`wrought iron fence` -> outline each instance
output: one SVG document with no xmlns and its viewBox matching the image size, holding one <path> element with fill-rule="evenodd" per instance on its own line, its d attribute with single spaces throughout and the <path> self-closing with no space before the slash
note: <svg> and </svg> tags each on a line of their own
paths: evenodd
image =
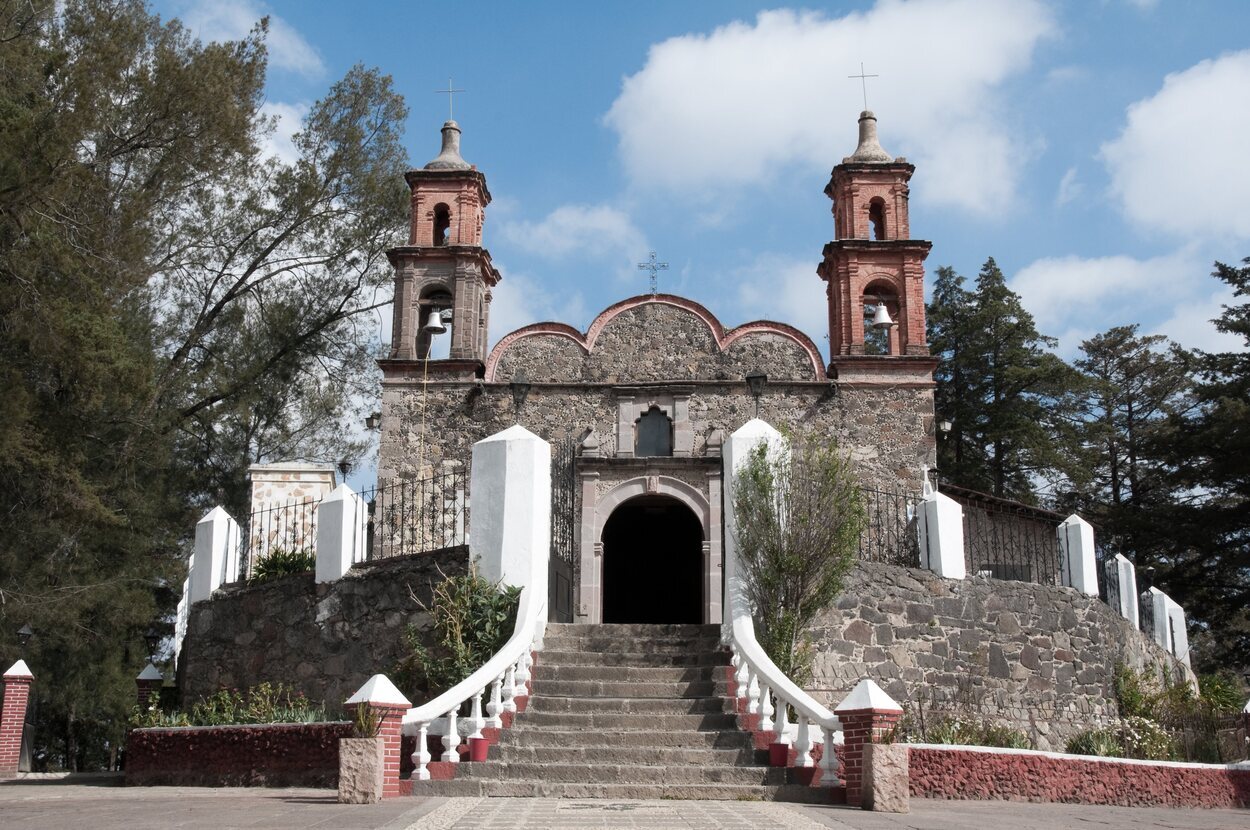
<svg viewBox="0 0 1250 830">
<path fill-rule="evenodd" d="M 1049 511 L 951 486 L 945 484 L 943 491 L 962 505 L 966 564 L 970 574 L 1008 580 L 1026 581 L 1050 585 L 1061 584 L 1060 568 L 1062 560 L 1056 528 L 1063 517 Z"/>
<path fill-rule="evenodd" d="M 1148 589 L 1139 595 L 1139 626 L 1142 633 L 1148 640 L 1155 642 L 1156 623 L 1153 596 Z"/>
<path fill-rule="evenodd" d="M 860 560 L 915 568 L 920 566 L 920 554 L 917 517 L 920 497 L 913 494 L 886 491 L 863 487 L 861 491 L 864 497 L 867 516 L 867 525 L 860 539 L 858 555 Z"/>
<path fill-rule="evenodd" d="M 425 478 L 399 480 L 363 491 L 361 495 L 362 508 L 365 512 L 365 544 L 354 558 L 355 562 L 370 561 L 415 554 L 467 544 L 469 531 L 468 471 L 463 465 L 445 467 L 443 472 Z"/>
<path fill-rule="evenodd" d="M 250 513 L 240 532 L 237 577 L 238 581 L 246 581 L 253 576 L 260 561 L 276 554 L 315 554 L 318 508 L 322 499 L 319 497 L 272 503 Z"/>
<path fill-rule="evenodd" d="M 577 442 L 572 438 L 553 445 L 551 471 L 551 538 L 549 586 L 549 609 L 552 621 L 573 622 L 573 587 L 575 583 L 578 564 L 575 557 L 575 532 L 578 508 L 578 491 L 575 464 Z"/>
<path fill-rule="evenodd" d="M 1097 547 L 1097 555 L 1101 563 L 1102 579 L 1099 586 L 1099 596 L 1114 611 L 1120 615 L 1122 611 L 1120 573 L 1119 565 L 1114 556 L 1101 547 Z"/>
</svg>

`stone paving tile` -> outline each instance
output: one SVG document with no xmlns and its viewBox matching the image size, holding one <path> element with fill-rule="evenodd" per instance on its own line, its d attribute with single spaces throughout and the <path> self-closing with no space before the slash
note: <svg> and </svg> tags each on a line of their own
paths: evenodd
<svg viewBox="0 0 1250 830">
<path fill-rule="evenodd" d="M 532 799 L 526 798 L 476 798 L 470 808 L 458 814 L 453 824 L 451 808 L 463 809 L 458 798 L 429 814 L 410 830 L 435 830 L 441 826 L 457 830 L 513 830 L 520 828 L 540 828 L 544 830 L 614 830 L 618 828 L 645 828 L 649 830 L 823 830 L 823 826 L 793 811 L 786 805 L 758 802 L 712 801 Z"/>
</svg>

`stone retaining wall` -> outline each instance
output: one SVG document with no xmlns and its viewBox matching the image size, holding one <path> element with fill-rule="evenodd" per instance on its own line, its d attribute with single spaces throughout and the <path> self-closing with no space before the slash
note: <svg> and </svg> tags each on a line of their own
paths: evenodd
<svg viewBox="0 0 1250 830">
<path fill-rule="evenodd" d="M 1074 733 L 1117 716 L 1113 677 L 1117 661 L 1138 669 L 1149 667 L 1193 675 L 1098 599 L 1069 588 L 976 577 L 963 580 L 943 579 L 928 571 L 860 562 L 849 575 L 847 586 L 834 608 L 821 615 L 811 630 L 817 650 L 814 681 L 808 686 L 821 701 L 834 706 L 862 679 L 869 676 L 910 712 L 911 727 L 916 728 L 919 712 L 960 713 L 1006 723 L 1027 731 L 1039 749 L 1061 749 Z"/>
<path fill-rule="evenodd" d="M 316 585 L 311 574 L 292 576 L 251 587 L 233 586 L 218 590 L 209 601 L 197 603 L 191 610 L 179 667 L 179 686 L 184 707 L 222 688 L 244 688 L 265 681 L 286 683 L 315 701 L 322 701 L 332 713 L 374 673 L 391 674 L 406 648 L 406 629 L 410 623 L 427 632 L 433 623 L 410 596 L 410 590 L 424 602 L 429 602 L 432 584 L 467 570 L 468 552 L 464 546 L 431 553 L 387 559 L 354 568 L 341 580 Z"/>
<path fill-rule="evenodd" d="M 987 750 L 965 747 L 910 746 L 909 751 L 909 779 L 911 796 L 948 799 L 1041 801 L 1142 807 L 1149 806 L 1222 808 L 1250 806 L 1250 764 L 1224 765 L 1188 764 L 1084 757 L 1022 750 Z"/>
<path fill-rule="evenodd" d="M 316 787 L 325 788 L 337 786 L 339 759 L 339 739 L 352 736 L 353 726 L 347 722 L 137 729 L 127 737 L 125 757 L 125 780 L 127 785 Z"/>
</svg>

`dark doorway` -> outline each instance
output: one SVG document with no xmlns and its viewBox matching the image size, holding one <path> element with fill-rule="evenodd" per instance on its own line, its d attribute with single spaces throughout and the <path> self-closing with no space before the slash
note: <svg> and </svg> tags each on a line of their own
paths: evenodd
<svg viewBox="0 0 1250 830">
<path fill-rule="evenodd" d="M 608 519 L 603 532 L 603 623 L 701 623 L 703 618 L 702 561 L 703 534 L 700 522 L 693 512 L 678 500 L 663 496 L 640 496 L 619 506 Z"/>
</svg>

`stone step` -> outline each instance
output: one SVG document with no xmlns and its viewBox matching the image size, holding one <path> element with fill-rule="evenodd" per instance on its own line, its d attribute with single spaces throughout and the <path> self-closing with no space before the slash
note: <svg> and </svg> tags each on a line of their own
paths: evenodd
<svg viewBox="0 0 1250 830">
<path fill-rule="evenodd" d="M 524 763 L 501 762 L 462 763 L 457 771 L 456 778 L 512 781 L 529 780 L 553 783 L 650 784 L 705 784 L 780 785 L 786 783 L 786 769 L 778 767 L 756 766 L 629 765 L 568 763 L 564 764 Z"/>
<path fill-rule="evenodd" d="M 712 639 L 704 640 L 694 640 L 683 638 L 625 638 L 578 636 L 580 637 L 545 637 L 543 651 L 539 652 L 540 657 L 548 651 L 564 652 L 569 651 L 607 653 L 649 653 L 664 654 L 715 653 L 720 651 L 717 641 Z"/>
<path fill-rule="evenodd" d="M 619 666 L 642 667 L 708 667 L 729 665 L 729 655 L 720 652 L 693 651 L 666 653 L 652 651 L 636 652 L 614 651 L 602 652 L 575 650 L 554 650 L 546 649 L 538 654 L 536 676 L 541 676 L 541 671 L 548 667 L 579 666 L 614 667 Z"/>
<path fill-rule="evenodd" d="M 541 669 L 536 671 L 536 678 L 542 682 L 550 681 L 656 683 L 685 683 L 714 681 L 724 677 L 723 666 L 712 665 L 676 667 L 598 666 L 574 665 L 556 665 L 543 662 Z"/>
<path fill-rule="evenodd" d="M 577 747 L 658 749 L 663 748 L 705 748 L 738 749 L 751 747 L 751 736 L 738 730 L 657 732 L 646 730 L 604 730 L 562 729 L 558 727 L 534 727 L 526 724 L 526 718 L 522 718 L 511 728 L 501 732 L 499 747 L 546 747 L 569 748 Z"/>
<path fill-rule="evenodd" d="M 641 682 L 621 680 L 583 681 L 561 680 L 550 680 L 537 675 L 533 683 L 532 694 L 536 696 L 595 698 L 693 698 L 721 696 L 728 693 L 728 682 L 717 682 L 711 679 L 689 682 Z M 536 675 L 546 674 L 537 671 Z"/>
<path fill-rule="evenodd" d="M 641 799 L 678 799 L 758 801 L 779 801 L 803 803 L 845 803 L 845 791 L 841 788 L 826 788 L 797 785 L 754 786 L 719 784 L 635 784 L 563 783 L 539 781 L 510 781 L 469 778 L 458 778 L 451 780 L 413 782 L 413 796 L 537 797 L 628 800 Z"/>
<path fill-rule="evenodd" d="M 733 729 L 737 726 L 736 715 L 725 713 L 685 714 L 638 714 L 545 712 L 535 707 L 536 711 L 527 711 L 518 722 L 534 728 L 553 727 L 563 730 L 584 729 L 590 730 L 635 731 L 645 730 L 655 732 Z"/>
<path fill-rule="evenodd" d="M 596 744 L 581 746 L 556 745 L 544 746 L 527 743 L 492 746 L 490 753 L 490 762 L 502 761 L 508 763 L 608 765 L 615 764 L 650 766 L 679 765 L 702 766 L 752 766 L 764 755 L 746 746 L 734 748 L 711 748 L 604 745 Z"/>
<path fill-rule="evenodd" d="M 538 713 L 603 715 L 618 714 L 689 715 L 694 714 L 722 713 L 726 711 L 728 701 L 718 697 L 665 698 L 655 697 L 585 697 L 553 696 L 545 694 L 535 694 L 529 700 L 526 717 Z"/>
<path fill-rule="evenodd" d="M 549 623 L 545 630 L 545 636 L 609 636 L 636 639 L 646 637 L 687 637 L 719 638 L 721 631 L 720 624 L 623 624 Z"/>
</svg>

